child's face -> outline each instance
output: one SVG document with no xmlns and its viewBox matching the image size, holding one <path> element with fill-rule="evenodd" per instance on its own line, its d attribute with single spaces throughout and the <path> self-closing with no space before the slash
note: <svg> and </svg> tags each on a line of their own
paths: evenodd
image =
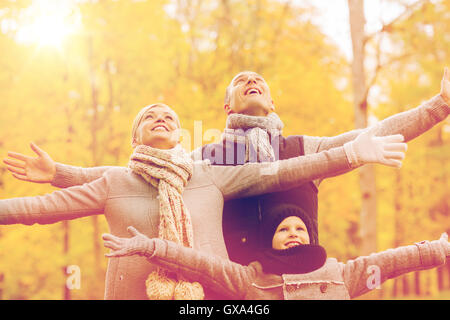
<svg viewBox="0 0 450 320">
<path fill-rule="evenodd" d="M 278 226 L 273 237 L 272 244 L 273 249 L 280 250 L 290 248 L 296 246 L 308 244 L 310 243 L 309 235 L 305 224 L 299 217 L 295 216 L 290 216 L 282 221 Z"/>
</svg>

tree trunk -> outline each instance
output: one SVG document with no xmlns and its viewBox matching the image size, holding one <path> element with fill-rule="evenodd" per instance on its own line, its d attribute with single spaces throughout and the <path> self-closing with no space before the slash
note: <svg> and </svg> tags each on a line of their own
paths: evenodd
<svg viewBox="0 0 450 320">
<path fill-rule="evenodd" d="M 440 291 L 444 290 L 445 287 L 444 282 L 443 266 L 439 267 L 438 267 L 436 271 L 437 273 L 437 279 L 438 291 Z"/>
<path fill-rule="evenodd" d="M 65 113 L 68 125 L 67 128 L 67 135 L 66 144 L 68 160 L 72 158 L 72 149 L 71 145 L 73 141 L 72 137 L 74 133 L 72 122 L 73 118 L 71 110 L 70 105 L 67 105 L 65 109 Z M 63 255 L 66 259 L 69 253 L 70 237 L 70 225 L 68 219 L 61 222 L 63 233 Z M 64 281 L 63 288 L 63 300 L 71 300 L 71 294 L 70 290 L 67 285 L 66 281 Z M 63 80 L 67 82 L 69 78 L 69 75 L 67 67 L 67 61 L 66 64 L 66 69 L 64 73 Z M 67 269 L 68 265 L 64 265 L 62 269 L 65 280 L 67 276 Z"/>
<path fill-rule="evenodd" d="M 0 273 L 0 300 L 3 300 L 3 293 L 4 277 L 4 273 Z"/>
<path fill-rule="evenodd" d="M 70 250 L 69 249 L 69 222 L 65 220 L 65 221 L 62 222 L 64 238 L 63 241 L 63 254 L 66 258 Z M 66 300 L 71 300 L 71 294 L 70 290 L 67 285 L 66 281 L 64 281 L 63 299 Z M 67 277 L 67 265 L 63 266 L 63 272 L 65 277 Z"/>
<path fill-rule="evenodd" d="M 399 296 L 400 288 L 399 290 L 400 284 L 400 279 L 397 277 L 393 279 L 394 282 L 392 290 L 392 297 L 397 298 Z"/>
<path fill-rule="evenodd" d="M 92 35 L 89 35 L 87 40 L 88 42 L 88 58 L 89 70 L 91 89 L 92 105 L 93 111 L 91 123 L 91 136 L 92 138 L 91 147 L 93 162 L 93 166 L 99 166 L 99 157 L 97 136 L 99 127 L 98 96 L 98 87 L 97 78 L 95 72 L 93 41 Z M 96 272 L 98 275 L 100 272 L 100 264 L 101 254 L 100 237 L 98 216 L 94 214 L 91 218 L 93 229 L 93 239 L 94 257 Z"/>
<path fill-rule="evenodd" d="M 408 275 L 404 275 L 402 278 L 403 290 L 403 296 L 408 296 L 410 292 L 410 288 L 409 284 Z"/>
<path fill-rule="evenodd" d="M 415 295 L 420 298 L 422 290 L 421 289 L 420 272 L 416 272 L 414 273 L 415 291 Z"/>
<path fill-rule="evenodd" d="M 445 267 L 447 271 L 447 289 L 450 289 L 450 263 L 447 263 L 445 266 Z"/>
<path fill-rule="evenodd" d="M 399 170 L 395 171 L 396 176 L 395 187 L 394 208 L 395 209 L 394 216 L 394 233 L 395 231 L 394 240 L 394 248 L 398 247 L 402 245 L 402 241 L 404 234 L 404 230 L 403 228 L 404 224 L 401 217 L 403 216 L 403 203 L 402 203 L 404 192 L 402 181 L 402 176 Z M 394 278 L 393 295 L 395 298 L 400 292 L 399 288 L 400 284 L 400 279 L 398 278 Z"/>
<path fill-rule="evenodd" d="M 348 0 L 351 32 L 353 53 L 352 70 L 352 79 L 354 100 L 355 120 L 355 128 L 363 128 L 367 127 L 367 90 L 365 76 L 364 64 L 365 54 L 364 50 L 365 44 L 365 37 L 364 28 L 365 24 L 364 9 L 364 2 L 360 0 Z M 377 208 L 376 203 L 375 173 L 372 165 L 367 165 L 359 168 L 360 178 L 360 187 L 362 198 L 360 222 L 361 248 L 361 255 L 367 255 L 376 252 L 376 212 Z"/>
</svg>

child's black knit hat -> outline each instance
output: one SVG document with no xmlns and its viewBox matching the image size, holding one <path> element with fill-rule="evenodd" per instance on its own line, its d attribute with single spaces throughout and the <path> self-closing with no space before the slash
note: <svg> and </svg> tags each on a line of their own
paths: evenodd
<svg viewBox="0 0 450 320">
<path fill-rule="evenodd" d="M 266 211 L 264 216 L 262 217 L 261 232 L 262 242 L 263 248 L 272 248 L 272 240 L 276 230 L 279 224 L 285 219 L 291 216 L 296 216 L 300 218 L 306 226 L 310 240 L 310 244 L 318 244 L 317 235 L 313 230 L 311 221 L 307 213 L 303 209 L 298 206 L 294 204 L 287 203 L 283 203 L 273 207 Z"/>
<path fill-rule="evenodd" d="M 324 265 L 327 257 L 325 249 L 318 244 L 317 234 L 312 231 L 312 226 L 311 221 L 307 213 L 299 207 L 293 204 L 288 203 L 278 204 L 267 210 L 262 218 L 261 231 L 262 249 L 257 260 L 261 263 L 264 272 L 276 274 L 285 274 L 308 273 L 318 269 Z M 272 248 L 272 239 L 279 224 L 285 219 L 291 216 L 298 216 L 304 223 L 308 232 L 310 240 L 310 244 L 301 245 L 286 249 L 278 250 Z"/>
</svg>

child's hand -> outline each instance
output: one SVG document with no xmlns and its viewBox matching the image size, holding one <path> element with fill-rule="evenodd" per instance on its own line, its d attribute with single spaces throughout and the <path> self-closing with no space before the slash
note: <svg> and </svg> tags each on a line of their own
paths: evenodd
<svg viewBox="0 0 450 320">
<path fill-rule="evenodd" d="M 131 238 L 122 238 L 115 236 L 111 234 L 103 234 L 102 237 L 104 241 L 104 246 L 112 250 L 109 254 L 105 254 L 106 257 L 117 257 L 134 255 L 135 254 L 143 256 L 149 256 L 153 253 L 154 249 L 154 245 L 152 241 L 146 236 L 142 234 L 133 227 L 129 226 L 127 229 L 129 233 L 134 236 Z"/>
</svg>

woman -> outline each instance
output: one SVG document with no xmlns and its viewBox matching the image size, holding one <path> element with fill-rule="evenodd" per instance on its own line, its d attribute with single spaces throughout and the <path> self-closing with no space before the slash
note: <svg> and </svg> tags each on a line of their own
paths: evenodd
<svg viewBox="0 0 450 320">
<path fill-rule="evenodd" d="M 354 140 L 343 146 L 319 153 L 277 162 L 236 166 L 212 166 L 207 162 L 193 162 L 189 156 L 179 145 L 179 134 L 180 125 L 177 115 L 167 105 L 155 104 L 142 109 L 133 123 L 132 133 L 134 150 L 128 168 L 114 168 L 105 172 L 102 177 L 90 183 L 57 191 L 44 196 L 0 200 L 0 224 L 46 224 L 98 214 L 105 214 L 111 233 L 119 237 L 127 236 L 126 226 L 134 225 L 150 238 L 160 237 L 191 247 L 208 254 L 216 254 L 227 259 L 221 225 L 224 199 L 228 199 L 287 189 L 313 179 L 323 178 L 343 173 L 366 163 L 379 163 L 396 167 L 400 166 L 406 146 L 401 135 L 374 138 L 375 127 L 363 132 Z M 144 257 L 132 256 L 109 261 L 106 278 L 105 299 L 147 299 L 145 282 L 149 274 L 153 275 L 151 284 L 159 284 L 149 296 L 154 299 L 191 298 L 201 298 L 203 294 L 197 284 L 192 284 L 165 273 L 148 263 Z M 204 292 L 205 298 L 219 298 L 215 295 Z M 162 295 L 159 289 L 164 285 L 167 290 Z M 179 294 L 174 293 L 173 286 L 179 288 Z"/>
<path fill-rule="evenodd" d="M 290 204 L 286 204 L 273 208 L 263 221 L 262 238 L 264 250 L 258 254 L 258 260 L 244 266 L 214 255 L 210 255 L 177 245 L 169 241 L 158 239 L 151 239 L 141 234 L 134 227 L 128 227 L 133 238 L 121 238 L 108 234 L 103 235 L 104 245 L 113 251 L 105 256 L 112 258 L 133 255 L 139 255 L 145 257 L 152 263 L 182 275 L 191 280 L 199 281 L 202 285 L 225 295 L 230 299 L 262 300 L 347 299 L 353 299 L 377 287 L 385 281 L 409 272 L 433 268 L 446 263 L 446 259 L 450 256 L 450 245 L 447 234 L 443 234 L 439 240 L 422 242 L 361 257 L 342 263 L 333 258 L 327 258 L 325 250 L 321 246 L 309 244 L 315 242 L 310 237 L 311 224 L 307 215 L 300 208 Z"/>
</svg>

